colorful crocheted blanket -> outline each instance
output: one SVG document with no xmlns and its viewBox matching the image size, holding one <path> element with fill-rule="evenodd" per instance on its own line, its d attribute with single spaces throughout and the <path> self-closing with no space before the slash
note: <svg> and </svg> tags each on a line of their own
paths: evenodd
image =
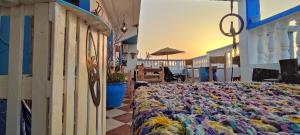
<svg viewBox="0 0 300 135">
<path fill-rule="evenodd" d="M 218 83 L 207 83 L 185 84 L 173 83 L 175 84 L 157 84 L 146 87 L 142 87 L 136 90 L 135 99 L 132 105 L 134 110 L 132 127 L 134 135 L 236 135 L 275 135 L 300 134 L 300 85 L 292 85 L 272 83 L 244 83 L 240 82 L 230 83 Z"/>
</svg>

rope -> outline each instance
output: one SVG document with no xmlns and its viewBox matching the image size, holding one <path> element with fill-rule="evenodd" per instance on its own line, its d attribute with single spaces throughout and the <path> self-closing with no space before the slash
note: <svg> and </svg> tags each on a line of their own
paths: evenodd
<svg viewBox="0 0 300 135">
<path fill-rule="evenodd" d="M 236 36 L 240 34 L 244 28 L 245 23 L 242 17 L 239 15 L 235 13 L 233 13 L 233 0 L 231 0 L 230 11 L 231 11 L 230 13 L 225 15 L 226 16 L 223 16 L 219 24 L 219 27 L 222 34 L 228 37 L 232 37 L 233 39 L 233 46 L 232 51 L 233 49 L 236 55 L 237 44 L 236 41 Z M 223 21 L 228 17 L 232 16 L 230 17 L 236 17 L 239 21 L 241 24 L 238 31 L 235 30 L 233 26 L 233 22 L 231 20 L 230 32 L 228 33 L 225 32 L 223 28 Z M 233 81 L 233 58 L 235 57 L 232 57 L 231 60 L 231 65 L 232 69 L 231 74 L 231 81 Z M 226 69 L 224 69 L 224 72 L 226 72 Z"/>
</svg>

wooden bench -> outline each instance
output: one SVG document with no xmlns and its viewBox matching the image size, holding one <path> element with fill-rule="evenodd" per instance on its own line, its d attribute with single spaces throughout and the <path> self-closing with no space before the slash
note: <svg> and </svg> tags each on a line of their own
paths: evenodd
<svg viewBox="0 0 300 135">
<path fill-rule="evenodd" d="M 138 65 L 136 71 L 136 75 L 137 81 L 146 81 L 150 83 L 153 83 L 164 82 L 164 72 L 162 67 L 158 68 L 144 67 L 143 63 L 142 65 Z"/>
<path fill-rule="evenodd" d="M 224 80 L 225 82 L 227 77 L 226 64 L 226 57 L 224 56 L 216 56 L 212 57 L 209 57 L 209 81 L 212 82 L 213 80 L 213 64 L 223 64 L 224 66 L 225 67 L 220 69 L 224 69 Z"/>
<path fill-rule="evenodd" d="M 192 81 L 194 84 L 195 81 L 194 72 L 193 59 L 187 59 L 189 60 L 185 60 L 185 68 L 187 72 L 186 77 L 186 78 L 185 82 L 191 79 L 191 83 Z M 188 69 L 191 69 L 192 71 L 192 76 L 190 79 L 188 76 Z"/>
</svg>

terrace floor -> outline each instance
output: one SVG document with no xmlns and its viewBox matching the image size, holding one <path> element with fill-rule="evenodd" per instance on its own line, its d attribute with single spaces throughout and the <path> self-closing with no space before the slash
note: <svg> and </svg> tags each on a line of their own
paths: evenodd
<svg viewBox="0 0 300 135">
<path fill-rule="evenodd" d="M 120 108 L 112 109 L 107 110 L 107 122 L 106 120 L 107 126 L 106 131 L 107 131 L 106 135 L 131 135 L 132 114 L 132 110 L 130 107 L 132 100 L 129 95 L 131 95 L 127 92 L 126 91 L 126 95 Z"/>
</svg>

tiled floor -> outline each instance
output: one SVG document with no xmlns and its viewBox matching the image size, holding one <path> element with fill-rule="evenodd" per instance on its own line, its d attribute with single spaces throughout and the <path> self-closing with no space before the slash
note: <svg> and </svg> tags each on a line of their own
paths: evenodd
<svg viewBox="0 0 300 135">
<path fill-rule="evenodd" d="M 130 105 L 132 101 L 129 97 L 127 93 L 126 96 L 123 101 L 123 103 L 120 108 L 107 110 L 107 122 L 106 120 L 107 125 L 106 134 L 109 135 L 131 135 L 131 130 L 132 114 L 132 110 L 130 107 Z"/>
</svg>

